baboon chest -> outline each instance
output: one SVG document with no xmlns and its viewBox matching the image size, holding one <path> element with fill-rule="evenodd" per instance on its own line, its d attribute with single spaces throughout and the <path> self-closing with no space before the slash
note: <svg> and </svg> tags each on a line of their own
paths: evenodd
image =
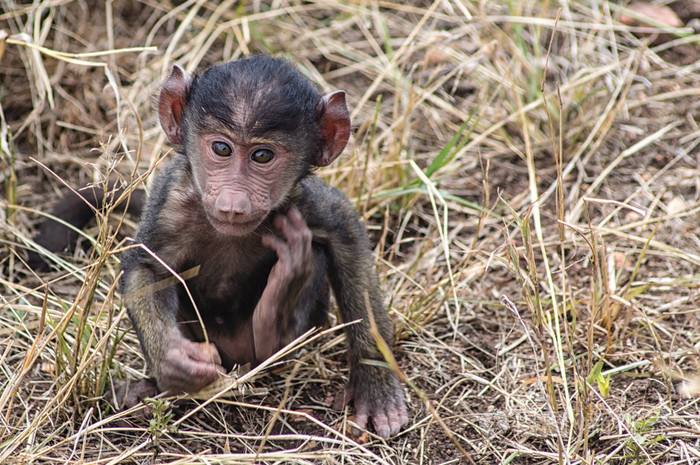
<svg viewBox="0 0 700 465">
<path fill-rule="evenodd" d="M 238 322 L 246 320 L 250 317 L 266 286 L 268 277 L 276 259 L 275 255 L 266 249 L 250 250 L 251 254 L 230 254 L 224 247 L 217 253 L 209 254 L 206 260 L 191 259 L 182 269 L 189 269 L 199 266 L 196 276 L 186 282 L 192 298 L 188 296 L 184 288 L 180 286 L 179 299 L 187 313 L 194 314 L 193 300 L 205 324 L 213 327 L 223 325 L 227 327 L 235 326 Z"/>
</svg>

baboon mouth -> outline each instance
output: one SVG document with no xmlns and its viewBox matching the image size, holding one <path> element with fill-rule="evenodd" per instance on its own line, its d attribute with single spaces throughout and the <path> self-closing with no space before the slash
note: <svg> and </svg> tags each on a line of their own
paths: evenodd
<svg viewBox="0 0 700 465">
<path fill-rule="evenodd" d="M 239 235 L 246 234 L 253 231 L 262 222 L 262 218 L 256 217 L 249 219 L 250 218 L 240 221 L 235 221 L 225 220 L 212 216 L 208 215 L 208 219 L 211 225 L 219 232 L 230 235 Z"/>
</svg>

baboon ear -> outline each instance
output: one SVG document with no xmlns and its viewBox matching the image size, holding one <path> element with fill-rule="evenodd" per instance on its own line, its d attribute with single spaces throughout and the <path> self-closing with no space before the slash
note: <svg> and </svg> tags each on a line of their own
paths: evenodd
<svg viewBox="0 0 700 465">
<path fill-rule="evenodd" d="M 337 158 L 346 146 L 349 138 L 351 125 L 349 112 L 346 104 L 345 91 L 336 91 L 323 96 L 317 107 L 321 132 L 322 144 L 322 149 L 318 159 L 314 161 L 317 166 L 327 166 Z"/>
<path fill-rule="evenodd" d="M 183 142 L 181 125 L 185 107 L 186 100 L 191 86 L 191 77 L 185 70 L 178 65 L 174 65 L 169 76 L 162 85 L 159 97 L 159 117 L 161 125 L 170 143 L 174 145 L 179 145 Z"/>
</svg>

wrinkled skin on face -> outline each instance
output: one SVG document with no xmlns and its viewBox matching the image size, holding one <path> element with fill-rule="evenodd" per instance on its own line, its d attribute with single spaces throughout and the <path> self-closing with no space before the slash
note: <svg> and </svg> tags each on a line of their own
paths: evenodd
<svg viewBox="0 0 700 465">
<path fill-rule="evenodd" d="M 290 191 L 296 179 L 284 173 L 292 174 L 296 171 L 288 166 L 294 162 L 293 156 L 280 141 L 272 139 L 246 139 L 222 132 L 201 134 L 196 139 L 197 162 L 192 165 L 194 177 L 202 195 L 202 202 L 209 221 L 220 233 L 231 235 L 244 235 L 253 232 L 267 216 L 272 211 L 285 200 L 286 193 Z M 230 148 L 231 154 L 227 156 L 217 155 L 212 147 L 218 144 Z M 271 160 L 264 163 L 254 161 L 253 157 L 256 152 L 272 156 Z M 274 175 L 281 172 L 281 176 Z"/>
</svg>

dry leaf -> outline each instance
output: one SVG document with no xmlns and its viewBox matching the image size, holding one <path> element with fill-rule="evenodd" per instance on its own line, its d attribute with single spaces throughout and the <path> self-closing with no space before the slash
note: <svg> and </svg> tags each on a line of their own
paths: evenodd
<svg viewBox="0 0 700 465">
<path fill-rule="evenodd" d="M 626 223 L 630 223 L 638 221 L 644 217 L 638 212 L 632 210 L 628 210 L 624 215 L 624 220 Z"/>
<path fill-rule="evenodd" d="M 48 374 L 53 376 L 56 372 L 55 369 L 55 365 L 54 363 L 46 362 L 42 362 L 40 365 L 40 371 L 43 373 Z"/>
<path fill-rule="evenodd" d="M 685 381 L 681 383 L 678 389 L 680 393 L 683 397 L 700 397 L 700 375 L 696 375 L 696 376 Z"/>
<path fill-rule="evenodd" d="M 625 254 L 621 252 L 614 252 L 612 255 L 616 270 L 621 270 L 625 268 L 626 268 L 627 264 L 628 266 L 626 254 Z"/>
<path fill-rule="evenodd" d="M 302 415 L 292 415 L 287 419 L 292 423 L 297 423 L 295 424 L 304 423 L 313 423 L 306 416 Z M 300 408 L 295 410 L 295 412 L 308 415 L 310 417 L 314 417 L 315 410 L 309 408 Z"/>
<path fill-rule="evenodd" d="M 676 196 L 667 204 L 667 210 L 670 215 L 674 215 L 686 210 L 688 207 L 686 201 L 682 197 Z"/>
<path fill-rule="evenodd" d="M 673 27 L 682 27 L 683 23 L 672 9 L 664 5 L 657 5 L 644 2 L 634 2 L 627 8 L 634 13 L 634 16 L 630 14 L 622 14 L 619 19 L 621 23 L 630 26 L 650 26 L 659 25 Z M 644 17 L 649 18 L 646 22 Z"/>
<path fill-rule="evenodd" d="M 449 62 L 451 58 L 447 48 L 440 46 L 433 46 L 428 49 L 425 54 L 422 64 L 424 68 L 425 68 L 442 64 Z"/>
</svg>

